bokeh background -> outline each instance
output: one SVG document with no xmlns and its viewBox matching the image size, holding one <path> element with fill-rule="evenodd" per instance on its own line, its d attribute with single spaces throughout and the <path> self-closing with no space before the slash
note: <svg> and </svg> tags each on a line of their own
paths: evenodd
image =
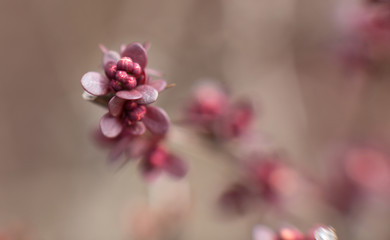
<svg viewBox="0 0 390 240">
<path fill-rule="evenodd" d="M 256 126 L 272 139 L 273 144 L 287 153 L 292 163 L 306 168 L 315 173 L 322 172 L 324 155 L 334 144 L 350 139 L 374 139 L 386 145 L 390 139 L 390 112 L 388 108 L 390 84 L 387 71 L 383 69 L 375 75 L 374 81 L 364 82 L 343 73 L 333 51 L 340 37 L 334 22 L 334 10 L 340 2 L 350 0 L 218 0 L 110 1 L 88 0 L 35 0 L 21 1 L 1 0 L 0 5 L 1 52 L 0 125 L 0 229 L 16 225 L 28 231 L 34 239 L 128 239 L 124 215 L 134 213 L 137 207 L 149 201 L 151 187 L 161 197 L 170 183 L 157 187 L 146 184 L 137 171 L 135 164 L 130 164 L 118 171 L 106 163 L 106 152 L 92 143 L 90 136 L 104 110 L 82 99 L 81 77 L 85 72 L 99 70 L 102 55 L 98 47 L 99 42 L 116 51 L 122 43 L 150 41 L 149 66 L 163 71 L 168 82 L 178 85 L 160 96 L 158 104 L 166 109 L 173 119 L 177 119 L 194 83 L 200 78 L 210 77 L 225 83 L 236 96 L 245 96 L 252 99 L 259 116 Z M 217 214 L 215 203 L 220 191 L 235 178 L 235 168 L 207 145 L 183 141 L 186 130 L 178 129 L 172 138 L 177 137 L 178 151 L 191 165 L 190 173 L 184 181 L 189 185 L 191 208 L 181 229 L 181 239 L 222 239 L 226 240 L 251 239 L 251 228 L 261 220 L 261 212 L 227 220 Z M 362 210 L 365 216 L 358 219 L 353 229 L 361 233 L 356 239 L 390 239 L 388 226 L 390 207 L 382 202 L 375 202 Z M 337 215 L 329 215 L 324 209 L 296 204 L 294 211 L 304 217 L 304 222 L 295 222 L 293 218 L 276 219 L 270 218 L 269 222 L 285 221 L 303 228 L 319 222 L 335 225 L 342 237 L 344 233 L 343 223 L 339 223 Z"/>
</svg>

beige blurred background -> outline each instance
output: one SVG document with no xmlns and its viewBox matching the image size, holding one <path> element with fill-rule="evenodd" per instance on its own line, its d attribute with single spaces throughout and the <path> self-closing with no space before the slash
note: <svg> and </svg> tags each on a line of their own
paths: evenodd
<svg viewBox="0 0 390 240">
<path fill-rule="evenodd" d="M 389 74 L 382 72 L 366 86 L 357 104 L 355 92 L 361 88 L 359 81 L 352 81 L 343 75 L 332 55 L 332 45 L 338 38 L 332 19 L 335 0 L 169 0 L 161 1 L 37 0 L 22 1 L 2 0 L 0 4 L 1 55 L 0 122 L 0 229 L 14 222 L 22 222 L 40 239 L 91 239 L 125 239 L 122 223 L 122 215 L 127 206 L 147 198 L 148 187 L 138 174 L 135 164 L 129 164 L 118 172 L 106 164 L 106 151 L 98 149 L 90 140 L 90 134 L 104 110 L 81 99 L 80 77 L 87 71 L 98 71 L 102 56 L 97 44 L 102 43 L 109 48 L 118 50 L 121 43 L 150 41 L 152 45 L 149 55 L 149 66 L 164 71 L 167 81 L 178 85 L 159 98 L 159 102 L 173 118 L 177 118 L 194 81 L 203 77 L 215 78 L 229 85 L 236 96 L 244 95 L 252 98 L 261 116 L 257 126 L 265 132 L 279 148 L 284 149 L 296 164 L 318 172 L 322 165 L 320 156 L 334 143 L 349 137 L 368 137 L 388 142 L 390 134 L 390 116 L 387 105 L 390 82 L 384 80 Z M 178 152 L 190 162 L 192 168 L 188 177 L 193 203 L 193 210 L 184 229 L 184 239 L 222 239 L 227 240 L 250 239 L 252 226 L 257 222 L 258 216 L 249 216 L 228 222 L 214 215 L 214 206 L 219 193 L 213 189 L 220 189 L 230 183 L 234 170 L 216 157 L 215 153 L 189 146 L 184 141 Z M 318 216 L 312 218 L 313 223 L 327 220 Z M 307 223 L 298 226 L 309 227 L 311 214 Z M 372 226 L 362 220 L 364 226 Z M 193 151 L 206 152 L 202 155 Z M 379 214 L 372 218 L 382 218 Z"/>
</svg>

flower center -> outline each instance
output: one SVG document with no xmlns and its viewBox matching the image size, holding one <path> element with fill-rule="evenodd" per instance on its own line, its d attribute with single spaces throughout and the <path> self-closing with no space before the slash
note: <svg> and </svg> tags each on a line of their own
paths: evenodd
<svg viewBox="0 0 390 240">
<path fill-rule="evenodd" d="M 144 71 L 138 63 L 133 62 L 131 58 L 127 57 L 122 57 L 117 63 L 113 62 L 108 62 L 104 68 L 106 76 L 110 79 L 110 86 L 113 91 L 131 90 L 135 88 L 138 84 L 145 81 L 143 73 Z"/>
<path fill-rule="evenodd" d="M 124 108 L 123 117 L 125 123 L 129 126 L 133 124 L 138 121 L 142 120 L 144 117 L 146 113 L 146 107 L 137 103 L 134 101 L 127 101 L 125 104 Z"/>
</svg>

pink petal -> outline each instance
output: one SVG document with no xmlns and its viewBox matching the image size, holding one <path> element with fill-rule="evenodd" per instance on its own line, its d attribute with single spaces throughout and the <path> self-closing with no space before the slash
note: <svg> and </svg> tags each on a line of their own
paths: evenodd
<svg viewBox="0 0 390 240">
<path fill-rule="evenodd" d="M 188 167 L 186 163 L 182 160 L 176 156 L 172 155 L 170 155 L 168 159 L 167 165 L 165 166 L 165 170 L 173 176 L 176 177 L 180 178 L 185 176 L 188 170 Z"/>
<path fill-rule="evenodd" d="M 142 95 L 139 91 L 132 89 L 134 90 L 126 91 L 127 90 L 117 92 L 116 95 L 117 97 L 127 100 L 135 100 L 139 99 L 143 97 L 143 93 Z"/>
<path fill-rule="evenodd" d="M 166 134 L 169 128 L 169 124 L 170 124 L 169 118 L 166 112 L 160 108 L 155 106 L 149 106 L 148 105 L 146 114 L 142 121 L 145 125 L 148 130 L 154 134 L 158 135 L 162 135 Z"/>
<path fill-rule="evenodd" d="M 108 50 L 103 44 L 99 44 L 99 47 L 103 53 L 109 52 L 108 51 Z"/>
<path fill-rule="evenodd" d="M 142 104 L 148 104 L 152 103 L 156 101 L 158 97 L 158 91 L 154 88 L 152 86 L 146 85 L 141 85 L 136 88 L 136 91 L 140 92 L 142 95 L 142 99 L 141 97 L 138 101 L 137 99 L 137 103 Z"/>
<path fill-rule="evenodd" d="M 109 92 L 109 88 L 108 85 L 109 81 L 106 77 L 99 73 L 95 72 L 88 72 L 82 76 L 81 82 L 83 89 L 89 93 L 96 96 L 101 96 L 105 95 Z"/>
<path fill-rule="evenodd" d="M 148 150 L 150 147 L 150 142 L 147 140 L 140 138 L 135 137 L 132 140 L 129 144 L 127 150 L 127 155 L 131 158 L 139 158 L 145 154 Z"/>
<path fill-rule="evenodd" d="M 111 98 L 111 99 L 108 103 L 108 107 L 109 111 L 112 116 L 117 117 L 122 113 L 123 107 L 126 101 L 126 100 L 123 99 L 116 96 L 115 96 Z"/>
<path fill-rule="evenodd" d="M 103 134 L 104 135 L 109 138 L 113 138 L 117 136 L 122 132 L 123 126 L 118 118 L 114 117 L 113 117 L 108 113 L 101 118 L 100 123 L 100 127 Z"/>
<path fill-rule="evenodd" d="M 141 67 L 143 69 L 146 67 L 147 63 L 147 54 L 146 50 L 141 44 L 136 42 L 128 45 L 126 47 L 123 51 L 121 55 L 124 57 L 129 57 L 134 61 L 132 62 L 137 62 Z"/>
<path fill-rule="evenodd" d="M 136 123 L 130 126 L 129 129 L 130 133 L 133 135 L 141 135 L 146 131 L 146 127 L 145 127 L 144 123 L 140 122 L 136 122 Z"/>
<path fill-rule="evenodd" d="M 119 53 L 118 53 L 114 51 L 108 51 L 104 53 L 103 60 L 103 65 L 104 67 L 107 63 L 111 62 L 115 62 L 115 63 L 119 61 L 120 60 L 120 56 Z"/>
<path fill-rule="evenodd" d="M 148 41 L 147 41 L 143 43 L 143 46 L 147 52 L 150 48 L 151 46 L 151 43 Z"/>
<path fill-rule="evenodd" d="M 163 75 L 163 73 L 157 70 L 149 68 L 146 68 L 145 70 L 147 74 L 153 76 L 158 77 L 162 77 Z"/>
<path fill-rule="evenodd" d="M 121 139 L 120 139 L 113 147 L 110 152 L 108 158 L 110 162 L 116 162 L 125 152 L 130 141 L 130 138 L 126 137 L 125 137 Z"/>
<path fill-rule="evenodd" d="M 276 237 L 275 233 L 268 227 L 263 225 L 257 225 L 253 230 L 253 240 L 274 240 Z"/>
<path fill-rule="evenodd" d="M 122 56 L 125 49 L 126 49 L 126 45 L 125 44 L 121 44 L 120 47 L 120 51 Z"/>
<path fill-rule="evenodd" d="M 158 80 L 152 81 L 151 81 L 147 84 L 149 85 L 156 89 L 159 92 L 163 91 L 167 85 L 167 82 L 165 80 L 161 79 Z"/>
</svg>

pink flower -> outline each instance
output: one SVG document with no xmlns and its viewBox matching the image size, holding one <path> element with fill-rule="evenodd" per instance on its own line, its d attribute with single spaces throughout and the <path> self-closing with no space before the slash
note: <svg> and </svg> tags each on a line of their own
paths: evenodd
<svg viewBox="0 0 390 240">
<path fill-rule="evenodd" d="M 104 54 L 103 59 L 103 64 L 105 72 L 105 76 L 97 72 L 88 72 L 81 78 L 81 83 L 85 91 L 94 96 L 106 96 L 110 99 L 108 103 L 109 113 L 103 116 L 100 122 L 100 126 L 103 134 L 107 137 L 114 138 L 124 132 L 133 135 L 140 135 L 144 133 L 146 128 L 154 134 L 162 135 L 166 133 L 169 127 L 169 120 L 167 114 L 160 108 L 148 105 L 156 101 L 158 97 L 158 93 L 165 89 L 166 85 L 166 81 L 161 79 L 154 81 L 146 74 L 147 56 L 146 49 L 139 43 L 132 43 L 123 48 L 120 56 L 118 52 L 109 51 L 103 47 L 101 47 Z"/>
<path fill-rule="evenodd" d="M 390 53 L 390 4 L 388 1 L 372 0 L 365 0 L 360 2 L 343 4 L 338 8 L 337 25 L 339 27 L 344 39 L 341 46 L 340 53 L 342 59 L 347 66 L 356 69 L 362 68 L 364 69 L 370 67 L 374 62 Z"/>
<path fill-rule="evenodd" d="M 325 199 L 329 201 L 330 204 L 343 214 L 350 214 L 356 204 L 357 203 L 362 200 L 362 196 L 369 194 L 388 196 L 390 187 L 390 155 L 378 147 L 368 144 L 355 144 L 348 147 L 344 147 L 334 160 L 331 173 L 330 172 L 325 190 Z"/>
<path fill-rule="evenodd" d="M 82 85 L 85 91 L 95 96 L 101 96 L 106 95 L 111 92 L 113 93 L 122 92 L 118 95 L 127 95 L 121 91 L 130 92 L 137 87 L 136 86 L 145 84 L 147 77 L 145 73 L 145 69 L 147 64 L 147 53 L 145 48 L 139 43 L 132 43 L 125 47 L 121 53 L 121 55 L 114 51 L 108 51 L 105 47 L 101 46 L 101 48 L 104 54 L 103 59 L 103 68 L 105 72 L 105 76 L 97 72 L 89 72 L 84 75 L 81 80 Z M 138 95 L 137 99 L 143 97 Z"/>
<path fill-rule="evenodd" d="M 186 174 L 187 170 L 187 166 L 179 157 L 168 152 L 164 147 L 160 145 L 156 145 L 151 147 L 146 153 L 143 158 L 141 162 L 141 168 L 144 175 L 147 179 L 154 179 L 157 175 L 163 171 L 167 172 L 169 174 L 174 177 L 178 177 L 178 178 L 182 177 Z"/>
<path fill-rule="evenodd" d="M 252 105 L 248 101 L 234 102 L 231 100 L 226 90 L 214 82 L 201 82 L 194 90 L 186 110 L 186 121 L 202 131 L 220 139 L 230 139 L 242 136 L 249 128 L 254 116 Z"/>
<path fill-rule="evenodd" d="M 221 206 L 228 210 L 232 210 L 237 213 L 244 213 L 257 200 L 277 206 L 284 197 L 291 196 L 298 191 L 299 179 L 295 171 L 281 160 L 279 156 L 275 155 L 261 155 L 255 154 L 248 159 L 244 166 L 244 178 L 239 182 L 235 184 L 222 194 L 220 201 Z"/>
<path fill-rule="evenodd" d="M 106 137 L 113 138 L 118 136 L 122 133 L 133 135 L 142 135 L 147 128 L 152 134 L 161 135 L 165 135 L 169 128 L 169 117 L 163 109 L 155 106 L 149 106 L 130 100 L 126 100 L 116 97 L 114 97 L 108 102 L 109 112 L 102 117 L 100 121 L 100 127 L 103 133 Z"/>
<path fill-rule="evenodd" d="M 347 150 L 343 158 L 343 162 L 346 175 L 354 184 L 359 187 L 372 192 L 381 193 L 389 193 L 390 185 L 390 158 L 389 154 L 375 147 L 367 145 L 361 146 L 356 146 Z"/>
<path fill-rule="evenodd" d="M 100 129 L 95 134 L 95 138 L 102 146 L 106 146 L 110 148 L 109 160 L 115 162 L 121 157 L 125 155 L 127 160 L 134 159 L 140 159 L 143 173 L 148 178 L 163 170 L 176 177 L 181 177 L 185 175 L 187 168 L 185 164 L 176 156 L 166 150 L 162 147 L 161 143 L 164 139 L 169 129 L 170 123 L 169 117 L 165 111 L 159 107 L 149 105 L 157 100 L 159 93 L 164 90 L 167 85 L 165 80 L 158 80 L 152 81 L 148 73 L 152 75 L 160 75 L 156 70 L 146 70 L 147 60 L 147 56 L 146 47 L 138 43 L 133 43 L 122 47 L 121 54 L 114 51 L 109 51 L 103 45 L 101 48 L 104 54 L 103 59 L 103 66 L 105 75 L 95 72 L 88 72 L 82 77 L 81 82 L 84 89 L 94 101 L 108 107 L 108 112 L 100 119 Z M 146 130 L 152 134 L 144 134 Z"/>
<path fill-rule="evenodd" d="M 278 203 L 281 197 L 286 195 L 290 195 L 297 190 L 298 180 L 297 176 L 292 168 L 283 163 L 280 157 L 276 155 L 266 155 L 264 156 L 254 156 L 252 161 L 249 162 L 248 166 L 249 175 L 249 179 L 262 197 L 265 200 L 272 203 Z"/>
</svg>

